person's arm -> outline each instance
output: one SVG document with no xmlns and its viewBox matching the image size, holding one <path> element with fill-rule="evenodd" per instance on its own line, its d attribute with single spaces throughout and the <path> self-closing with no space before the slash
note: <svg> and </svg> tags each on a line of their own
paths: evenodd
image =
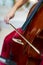
<svg viewBox="0 0 43 65">
<path fill-rule="evenodd" d="M 16 3 L 15 4 L 12 9 L 14 12 L 24 4 L 29 0 L 20 0 Z"/>
<path fill-rule="evenodd" d="M 29 0 L 19 0 L 19 1 L 15 3 L 15 4 L 11 10 L 11 12 L 10 10 L 8 14 L 5 18 L 5 22 L 8 23 L 8 22 L 14 15 L 17 9 L 19 8 Z"/>
</svg>

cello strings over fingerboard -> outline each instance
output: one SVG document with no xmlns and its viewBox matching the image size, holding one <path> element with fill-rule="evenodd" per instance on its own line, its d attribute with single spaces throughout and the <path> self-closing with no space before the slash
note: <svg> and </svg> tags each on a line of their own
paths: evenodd
<svg viewBox="0 0 43 65">
<path fill-rule="evenodd" d="M 43 0 L 40 0 L 37 4 L 36 6 L 30 15 L 27 19 L 25 23 L 24 24 L 23 23 L 22 30 L 26 30 L 27 27 L 30 22 L 36 13 L 43 2 Z"/>
</svg>

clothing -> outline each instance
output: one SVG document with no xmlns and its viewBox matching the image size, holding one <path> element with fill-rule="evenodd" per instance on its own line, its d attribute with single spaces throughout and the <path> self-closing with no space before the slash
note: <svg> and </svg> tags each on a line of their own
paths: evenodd
<svg viewBox="0 0 43 65">
<path fill-rule="evenodd" d="M 43 59 L 40 64 L 41 65 L 43 65 Z"/>
<path fill-rule="evenodd" d="M 43 51 L 41 54 L 41 60 L 40 65 L 43 65 Z"/>
<path fill-rule="evenodd" d="M 17 38 L 20 36 L 14 31 L 7 36 L 6 37 L 3 44 L 1 56 L 5 58 L 8 58 L 9 60 L 10 52 L 12 46 L 12 50 L 11 53 L 12 51 L 13 61 L 14 61 L 18 64 L 17 65 L 25 65 L 26 64 L 27 56 L 23 54 L 23 46 L 21 44 L 15 43 L 12 39 L 12 37 Z M 23 30 L 22 32 L 21 28 L 20 28 L 16 30 L 20 31 L 19 32 L 23 34 Z M 6 64 L 0 63 L 0 65 L 4 65 Z M 11 45 L 11 46 L 10 47 L 10 45 Z M 24 61 L 24 59 L 25 59 L 25 60 Z M 22 61 L 21 62 L 21 60 L 22 60 Z M 22 63 L 23 63 L 24 64 L 22 64 Z"/>
</svg>

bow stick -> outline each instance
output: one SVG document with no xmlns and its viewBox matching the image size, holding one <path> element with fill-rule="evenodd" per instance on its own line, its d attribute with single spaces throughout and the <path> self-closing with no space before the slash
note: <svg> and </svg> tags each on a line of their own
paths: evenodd
<svg viewBox="0 0 43 65">
<path fill-rule="evenodd" d="M 10 23 L 7 23 L 12 26 L 18 34 L 19 35 L 24 39 L 24 42 L 25 40 L 27 44 L 28 43 L 39 55 L 40 53 L 40 51 L 28 41 L 22 34 L 20 34 L 18 30 Z"/>
</svg>

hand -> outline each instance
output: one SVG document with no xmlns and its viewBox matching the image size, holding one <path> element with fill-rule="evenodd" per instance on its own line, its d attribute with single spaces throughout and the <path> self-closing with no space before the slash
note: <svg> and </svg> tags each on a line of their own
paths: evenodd
<svg viewBox="0 0 43 65">
<path fill-rule="evenodd" d="M 4 20 L 8 25 L 10 18 L 11 20 L 14 16 L 14 12 L 12 11 L 8 13 L 8 14 L 4 19 Z"/>
<path fill-rule="evenodd" d="M 4 20 L 8 25 L 9 21 L 9 17 L 7 15 L 4 19 Z"/>
</svg>

